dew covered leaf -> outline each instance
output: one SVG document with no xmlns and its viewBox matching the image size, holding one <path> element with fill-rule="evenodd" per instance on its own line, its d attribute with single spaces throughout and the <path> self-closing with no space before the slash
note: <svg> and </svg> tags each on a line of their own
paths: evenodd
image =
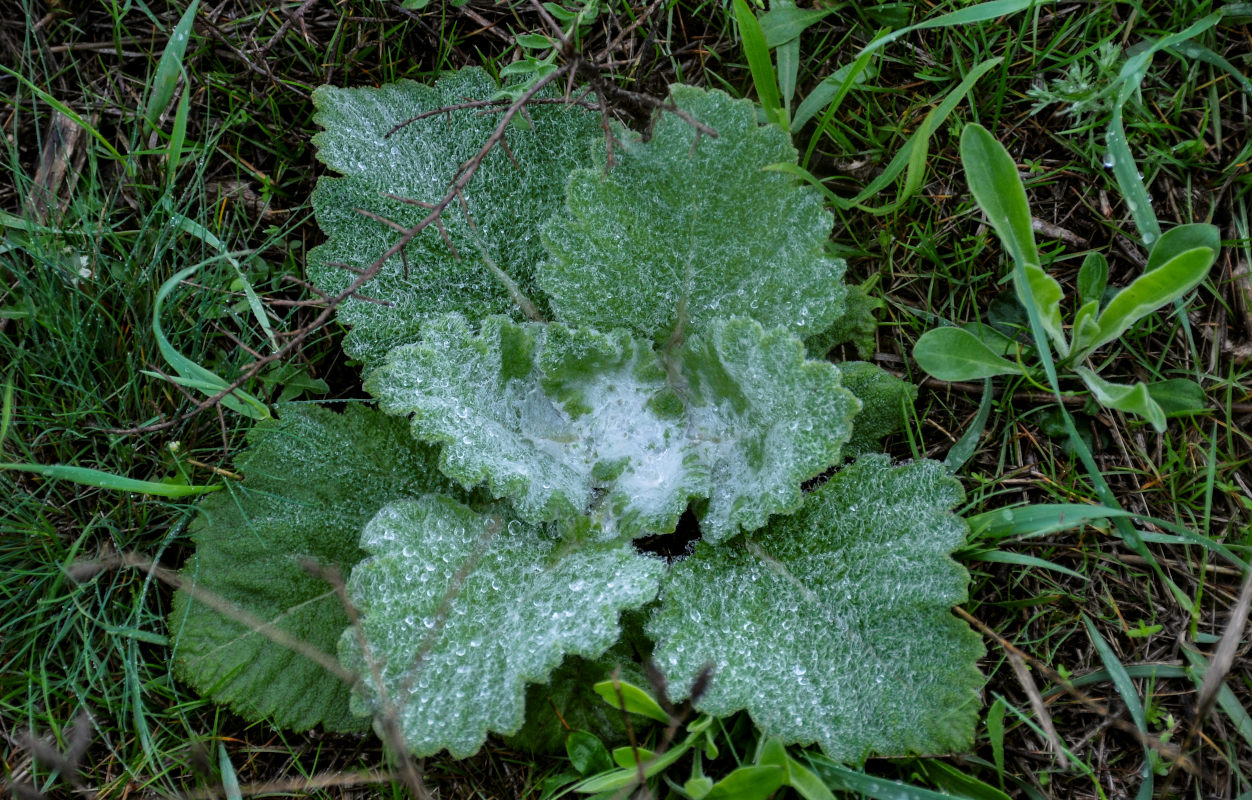
<svg viewBox="0 0 1252 800">
<path fill-rule="evenodd" d="M 917 397 L 917 387 L 912 383 L 892 375 L 877 365 L 861 361 L 851 361 L 838 364 L 844 384 L 862 403 L 862 408 L 853 421 L 853 433 L 844 450 L 850 455 L 882 451 L 882 439 L 902 428 L 907 422 L 907 411 Z"/>
<path fill-rule="evenodd" d="M 246 480 L 202 502 L 190 532 L 197 551 L 181 574 L 191 588 L 177 591 L 169 618 L 176 672 L 203 694 L 253 719 L 268 717 L 281 726 L 302 731 L 320 724 L 331 730 L 361 730 L 369 723 L 348 712 L 349 685 L 318 664 L 231 616 L 227 616 L 196 598 L 218 598 L 242 613 L 333 658 L 338 639 L 349 620 L 328 581 L 301 566 L 307 560 L 345 575 L 364 555 L 357 545 L 362 526 L 388 501 L 435 491 L 462 493 L 437 471 L 435 450 L 412 439 L 403 422 L 362 406 L 349 406 L 343 414 L 307 404 L 280 407 L 282 418 L 262 421 L 248 433 L 250 449 L 236 461 Z"/>
<path fill-rule="evenodd" d="M 446 749 L 456 758 L 477 752 L 488 732 L 511 734 L 523 726 L 526 683 L 545 681 L 567 654 L 595 659 L 619 639 L 619 614 L 653 600 L 665 564 L 636 552 L 628 543 L 595 542 L 591 536 L 534 527 L 508 517 L 502 507 L 482 514 L 446 497 L 432 495 L 387 506 L 365 526 L 360 545 L 372 555 L 354 569 L 348 585 L 349 595 L 361 614 L 361 627 L 343 632 L 339 654 L 345 665 L 363 676 L 353 708 L 364 713 L 394 714 L 409 749 L 420 757 Z"/>
<path fill-rule="evenodd" d="M 767 327 L 783 327 L 801 339 L 823 331 L 840 315 L 846 290 L 842 283 L 845 263 L 823 253 L 834 222 L 816 189 L 800 186 L 787 174 L 762 168 L 777 163 L 795 164 L 798 156 L 787 134 L 774 125 L 759 125 L 753 103 L 729 98 L 724 92 L 674 85 L 670 94 L 678 108 L 717 132 L 716 138 L 698 133 L 691 123 L 667 111 L 658 118 L 650 139 L 619 129 L 612 170 L 579 168 L 570 174 L 565 210 L 543 228 L 543 241 L 551 256 L 539 268 L 539 283 L 550 295 L 557 318 L 570 325 L 607 329 L 627 325 L 643 337 L 665 342 L 685 319 L 684 330 L 700 331 L 716 317 L 752 317 Z"/>
<path fill-rule="evenodd" d="M 852 433 L 852 421 L 862 404 L 841 385 L 840 372 L 829 362 L 806 360 L 803 343 L 780 329 L 766 331 L 752 319 L 714 320 L 705 332 L 688 340 L 683 357 L 683 376 L 687 379 L 688 415 L 693 438 L 712 479 L 708 506 L 699 517 L 705 541 L 720 542 L 743 530 L 759 529 L 772 514 L 790 513 L 801 505 L 800 485 L 839 461 L 842 446 Z"/>
<path fill-rule="evenodd" d="M 599 115 L 581 107 L 547 104 L 528 108 L 529 124 L 520 119 L 508 127 L 507 150 L 497 147 L 486 159 L 464 191 L 465 208 L 454 201 L 441 219 L 456 253 L 451 252 L 435 225 L 429 227 L 406 247 L 407 277 L 403 259 L 397 255 L 359 293 L 392 304 L 385 306 L 353 298 L 338 306 L 339 320 L 352 328 L 343 345 L 350 355 L 374 363 L 395 345 L 413 341 L 425 315 L 457 310 L 472 319 L 503 313 L 520 317 L 517 303 L 495 270 L 506 274 L 526 296 L 543 308 L 544 302 L 534 283 L 533 266 L 543 257 L 538 228 L 560 206 L 567 174 L 573 167 L 591 164 L 592 141 L 602 136 Z M 428 203 L 441 201 L 462 163 L 478 152 L 498 124 L 500 114 L 469 107 L 420 119 L 386 136 L 397 125 L 424 111 L 494 97 L 500 86 L 481 68 L 465 68 L 428 86 L 406 80 L 380 87 L 350 88 L 321 87 L 314 92 L 315 122 L 326 129 L 314 137 L 320 159 L 341 177 L 321 177 L 311 199 L 317 218 L 329 240 L 309 253 L 308 274 L 319 289 L 336 295 L 356 276 L 335 262 L 360 270 L 368 267 L 399 239 L 399 233 L 359 212 L 364 210 L 409 227 L 428 215 L 429 209 L 404 203 L 387 195 Z"/>
<path fill-rule="evenodd" d="M 467 488 L 485 481 L 495 497 L 510 497 L 519 516 L 530 523 L 593 513 L 608 536 L 672 532 L 691 499 L 710 499 L 701 516 L 706 538 L 715 541 L 761 526 L 770 514 L 790 512 L 801 504 L 800 484 L 837 462 L 859 402 L 841 386 L 838 370 L 830 363 L 805 360 L 802 342 L 781 330 L 766 331 L 753 320 L 716 321 L 686 343 L 668 372 L 650 345 L 621 330 L 608 334 L 560 325 L 516 324 L 502 318 L 488 318 L 477 336 L 460 317 L 451 316 L 428 323 L 421 343 L 396 349 L 365 383 L 387 413 L 412 416 L 413 433 L 420 439 L 445 445 L 440 468 Z"/>
<path fill-rule="evenodd" d="M 695 706 L 703 712 L 724 716 L 746 708 L 765 733 L 791 743 L 818 743 L 833 759 L 858 762 L 872 754 L 887 756 L 960 750 L 972 743 L 983 680 L 975 663 L 984 651 L 979 637 L 948 610 L 966 598 L 968 575 L 949 555 L 963 543 L 967 524 L 949 511 L 961 498 L 960 486 L 935 462 L 916 462 L 893 468 L 885 456 L 869 456 L 845 468 L 807 498 L 803 509 L 748 537 L 715 548 L 701 542 L 693 556 L 672 566 L 662 591 L 662 601 L 646 629 L 657 641 L 655 659 L 678 701 L 707 663 L 713 666 L 711 682 Z"/>
<path fill-rule="evenodd" d="M 827 330 L 806 339 L 806 349 L 814 358 L 824 358 L 836 346 L 847 343 L 852 344 L 860 358 L 869 359 L 874 355 L 878 322 L 876 312 L 885 306 L 884 301 L 870 295 L 863 285 L 850 285 L 846 296 L 844 313 Z"/>
<path fill-rule="evenodd" d="M 419 439 L 444 444 L 440 468 L 467 488 L 485 480 L 494 496 L 510 498 L 518 515 L 529 522 L 570 518 L 591 511 L 599 511 L 612 536 L 618 531 L 630 536 L 673 529 L 691 497 L 707 494 L 708 477 L 684 433 L 680 417 L 657 400 L 667 394 L 665 376 L 652 350 L 621 331 L 609 335 L 560 325 L 516 324 L 497 316 L 484 321 L 480 335 L 473 335 L 465 319 L 449 315 L 425 326 L 422 343 L 395 349 L 365 384 L 383 410 L 395 414 L 413 414 L 412 430 Z"/>
</svg>

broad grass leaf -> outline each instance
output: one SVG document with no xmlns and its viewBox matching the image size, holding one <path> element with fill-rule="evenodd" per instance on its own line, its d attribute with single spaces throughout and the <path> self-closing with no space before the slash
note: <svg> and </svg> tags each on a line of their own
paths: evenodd
<svg viewBox="0 0 1252 800">
<path fill-rule="evenodd" d="M 445 496 L 432 495 L 386 506 L 365 526 L 360 545 L 372 555 L 354 568 L 347 590 L 361 616 L 360 629 L 344 631 L 340 644 L 341 661 L 363 677 L 354 706 L 359 712 L 394 715 L 409 750 L 421 757 L 445 749 L 459 759 L 477 752 L 489 732 L 511 734 L 523 726 L 526 683 L 544 682 L 568 653 L 594 659 L 619 639 L 619 614 L 654 599 L 664 563 L 637 553 L 629 543 L 593 543 L 564 527 L 547 530 L 523 524 L 500 507 L 481 514 Z"/>
<path fill-rule="evenodd" d="M 508 282 L 544 310 L 547 304 L 535 285 L 533 269 L 543 256 L 537 229 L 561 206 L 566 176 L 573 167 L 592 164 L 592 142 L 601 136 L 599 115 L 581 107 L 549 104 L 529 108 L 530 124 L 518 123 L 507 129 L 507 151 L 499 146 L 488 156 L 463 193 L 464 207 L 453 201 L 441 218 L 453 251 L 433 224 L 386 264 L 379 275 L 359 291 L 390 306 L 350 298 L 337 308 L 340 321 L 352 328 L 343 345 L 349 354 L 374 364 L 393 346 L 414 341 L 425 317 L 456 310 L 474 321 L 495 313 L 523 317 Z M 481 108 L 463 108 L 417 120 L 389 134 L 395 126 L 423 112 L 493 98 L 501 87 L 482 69 L 468 68 L 441 78 L 431 87 L 406 80 L 376 88 L 320 88 L 314 92 L 315 121 L 326 129 L 314 137 L 319 159 L 340 177 L 321 177 L 312 196 L 313 208 L 328 241 L 310 252 L 308 270 L 313 283 L 329 294 L 341 293 L 356 275 L 336 264 L 366 269 L 398 240 L 400 233 L 360 211 L 380 215 L 407 229 L 428 215 L 430 209 L 401 200 L 435 203 L 443 198 L 461 164 L 476 154 L 497 126 L 500 117 Z"/>
<path fill-rule="evenodd" d="M 722 716 L 746 709 L 764 733 L 790 743 L 818 743 L 834 759 L 857 762 L 872 754 L 890 756 L 963 750 L 972 743 L 983 680 L 975 663 L 984 651 L 979 637 L 948 610 L 966 598 L 968 574 L 948 555 L 964 543 L 966 523 L 949 511 L 963 497 L 959 486 L 937 462 L 918 462 L 895 467 L 882 455 L 853 462 L 807 498 L 804 507 L 794 515 L 776 518 L 765 530 L 721 546 L 698 545 L 694 555 L 673 565 L 662 589 L 662 600 L 646 630 L 658 640 L 654 656 L 676 701 L 707 664 L 713 669 L 708 689 L 694 703 L 703 712 Z"/>
<path fill-rule="evenodd" d="M 544 242 L 551 256 L 540 268 L 539 283 L 550 295 L 556 317 L 567 324 L 608 330 L 625 324 L 642 337 L 662 342 L 705 328 L 713 319 L 736 316 L 753 318 L 766 327 L 782 327 L 801 339 L 825 330 L 842 312 L 844 261 L 824 255 L 834 220 L 815 189 L 797 185 L 791 176 L 765 167 L 780 163 L 796 164 L 797 154 L 786 133 L 774 125 L 759 126 L 754 105 L 719 92 L 676 85 L 671 87 L 672 101 L 689 116 L 717 132 L 716 138 L 699 133 L 691 123 L 668 112 L 660 115 L 649 140 L 619 129 L 613 169 L 576 169 L 570 176 L 564 212 L 544 227 Z"/>
<path fill-rule="evenodd" d="M 329 581 L 303 568 L 306 562 L 337 570 L 343 577 L 365 554 L 356 546 L 362 526 L 388 501 L 433 491 L 458 492 L 437 470 L 435 451 L 411 438 L 404 423 L 362 406 L 349 406 L 343 415 L 312 405 L 280 406 L 281 418 L 262 421 L 249 432 L 249 448 L 236 462 L 246 478 L 241 485 L 202 501 L 190 532 L 197 551 L 181 573 L 190 588 L 176 592 L 169 622 L 176 673 L 206 696 L 230 706 L 250 719 L 269 718 L 282 727 L 303 731 L 320 724 L 330 730 L 362 730 L 369 722 L 348 712 L 349 684 L 307 657 L 275 641 L 274 632 L 294 638 L 333 659 L 338 638 L 350 622 Z M 227 604 L 241 614 L 227 615 L 199 599 L 204 593 Z M 240 620 L 244 614 L 268 625 L 260 631 Z"/>
<path fill-rule="evenodd" d="M 942 327 L 925 332 L 914 347 L 913 357 L 924 371 L 936 378 L 948 381 L 964 381 L 991 377 L 1006 374 L 1021 374 L 1023 370 L 1019 365 L 998 355 L 972 333 L 962 328 Z"/>
</svg>

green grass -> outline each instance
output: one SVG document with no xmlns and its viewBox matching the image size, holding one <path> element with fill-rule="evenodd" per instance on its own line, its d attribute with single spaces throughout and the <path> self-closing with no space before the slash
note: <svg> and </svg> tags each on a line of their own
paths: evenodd
<svg viewBox="0 0 1252 800">
<path fill-rule="evenodd" d="M 0 38 L 1 59 L 34 86 L 0 77 L 0 235 L 0 383 L 14 387 L 0 462 L 87 467 L 138 480 L 223 481 L 249 421 L 231 412 L 189 414 L 201 398 L 145 371 L 173 372 L 158 350 L 151 319 L 157 288 L 185 266 L 208 262 L 167 301 L 161 323 L 174 348 L 230 381 L 269 346 L 232 268 L 209 241 L 170 226 L 173 211 L 214 234 L 239 261 L 276 331 L 290 331 L 311 320 L 315 310 L 281 303 L 309 298 L 297 284 L 306 250 L 321 241 L 306 200 L 321 169 L 313 158 L 310 92 L 318 84 L 371 85 L 476 63 L 496 71 L 512 59 L 511 37 L 543 26 L 531 6 L 470 5 L 474 13 L 499 23 L 492 33 L 462 9 L 314 4 L 283 28 L 299 4 L 229 7 L 212 21 L 203 7 L 183 61 L 186 74 L 156 134 L 139 119 L 160 54 L 184 6 L 105 2 L 79 16 L 54 9 L 41 26 L 8 27 Z M 884 48 L 834 113 L 794 133 L 808 169 L 840 197 L 852 197 L 886 166 L 930 111 L 980 62 L 1002 58 L 933 134 L 919 191 L 888 214 L 838 209 L 834 246 L 887 303 L 878 334 L 878 364 L 922 382 L 909 357 L 916 337 L 941 321 L 1002 320 L 1015 315 L 1004 254 L 968 194 L 955 145 L 963 122 L 980 121 L 1008 146 L 1025 178 L 1034 216 L 1078 236 L 1085 248 L 1039 237 L 1045 260 L 1071 296 L 1082 253 L 1089 247 L 1110 257 L 1110 283 L 1123 286 L 1140 270 L 1136 228 L 1106 158 L 1107 105 L 1075 117 L 1064 102 L 1034 110 L 1043 90 L 1085 64 L 1095 93 L 1117 74 L 1096 64 L 1101 45 L 1121 54 L 1192 25 L 1216 6 L 1187 0 L 1172 3 L 1042 6 L 995 21 L 915 32 Z M 56 797 L 77 784 L 114 798 L 150 791 L 165 796 L 214 788 L 222 778 L 222 751 L 243 784 L 270 784 L 391 767 L 378 741 L 253 726 L 201 699 L 171 675 L 164 617 L 171 589 L 139 569 L 105 569 L 85 576 L 80 564 L 134 552 L 174 569 L 183 562 L 192 504 L 0 471 L 0 733 L 5 779 Z M 1249 95 L 1225 70 L 1196 58 L 1158 52 L 1124 118 L 1128 138 L 1162 224 L 1211 220 L 1223 231 L 1222 257 L 1186 311 L 1154 315 L 1097 355 L 1107 378 L 1199 380 L 1211 401 L 1206 414 L 1172 420 L 1167 433 L 1079 401 L 1069 407 L 1117 501 L 1127 510 L 1176 523 L 1226 544 L 1246 559 L 1252 551 L 1252 361 L 1237 349 L 1252 341 L 1252 301 L 1233 269 L 1251 263 Z M 993 546 L 1080 573 L 975 560 L 969 612 L 1018 649 L 1068 677 L 1108 669 L 1081 619 L 1085 615 L 1132 677 L 1150 734 L 1183 741 L 1197 690 L 1184 649 L 1211 656 L 1238 595 L 1240 575 L 1202 547 L 1158 536 L 1147 544 L 1161 574 L 1132 552 L 1112 524 L 1098 521 L 1082 528 L 998 541 Z M 1144 749 L 1110 718 L 1132 720 L 1113 681 L 1100 679 L 1081 689 L 1112 711 L 1103 715 L 1061 694 L 1047 705 L 1058 736 L 1074 757 L 1062 767 L 1039 733 L 1031 701 L 997 640 L 988 640 L 988 700 L 1005 699 L 1002 775 L 986 728 L 974 753 L 941 762 L 1017 797 L 1131 795 L 1139 788 Z M 1023 504 L 1101 502 L 1040 387 L 1002 379 L 979 447 L 962 471 L 970 513 Z M 672 79 L 701 83 L 756 97 L 732 15 L 719 2 L 663 2 L 610 73 L 626 89 L 658 95 Z M 1203 776 L 1175 775 L 1171 790 L 1181 797 L 1239 796 L 1252 790 L 1252 745 L 1237 715 L 1252 708 L 1246 654 L 1225 680 L 1234 704 L 1214 708 L 1190 754 Z M 797 97 L 848 62 L 877 32 L 964 7 L 961 3 L 843 7 L 801 36 Z M 427 779 L 449 797 L 537 796 L 567 762 L 521 754 L 496 743 L 470 762 L 427 761 Z M 331 326 L 307 340 L 282 374 L 269 370 L 243 388 L 267 401 L 324 379 L 327 399 L 360 397 L 359 379 Z M 942 457 L 974 420 L 980 392 L 925 380 L 909 432 L 891 440 L 894 455 Z M 63 208 L 40 220 L 25 202 L 53 119 L 49 96 L 88 120 L 98 134 L 79 138 L 80 177 L 56 193 Z M 1248 72 L 1247 20 L 1227 19 L 1194 40 Z M 923 788 L 944 785 L 939 769 L 917 760 L 876 760 L 866 771 Z M 405 796 L 395 781 L 318 789 L 314 796 Z M 187 97 L 186 142 L 171 170 L 169 138 L 183 94 Z M 746 750 L 754 734 L 741 718 L 727 724 L 725 739 Z M 79 741 L 86 747 L 74 764 L 57 763 Z M 870 205 L 895 201 L 902 177 Z M 646 110 L 623 103 L 622 118 L 640 121 Z M 1033 678 L 1046 697 L 1054 686 L 1038 669 Z M 1162 573 L 1178 586 L 1190 609 L 1161 580 Z M 163 420 L 169 428 L 125 433 Z M 90 733 L 73 732 L 85 713 Z M 596 26 L 587 47 L 605 41 Z"/>
</svg>

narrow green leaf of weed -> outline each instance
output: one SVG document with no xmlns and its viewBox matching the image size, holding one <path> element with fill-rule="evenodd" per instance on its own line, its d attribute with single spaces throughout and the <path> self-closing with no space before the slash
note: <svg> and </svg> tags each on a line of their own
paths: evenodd
<svg viewBox="0 0 1252 800">
<path fill-rule="evenodd" d="M 64 115 L 94 138 L 117 160 L 126 164 L 128 174 L 132 172 L 133 168 L 128 160 L 93 126 L 67 105 L 38 87 L 25 77 L 7 67 L 0 65 L 0 71 L 16 79 L 40 99 Z"/>
<path fill-rule="evenodd" d="M 915 759 L 909 765 L 922 773 L 931 783 L 955 796 L 972 800 L 1009 800 L 1008 795 L 976 778 L 961 771 L 943 761 L 936 759 Z"/>
<path fill-rule="evenodd" d="M 1087 632 L 1127 709 L 1137 729 L 1143 737 L 1145 752 L 1145 761 L 1141 773 L 1144 780 L 1138 793 L 1140 797 L 1151 797 L 1155 777 L 1150 765 L 1151 750 L 1148 744 L 1149 731 L 1144 703 L 1125 668 L 1114 652 L 1112 648 L 1087 616 L 1082 614 L 1082 619 Z"/>
<path fill-rule="evenodd" d="M 742 45 L 759 99 L 767 118 L 788 131 L 788 121 L 782 112 L 776 75 L 770 61 L 769 50 L 757 19 L 744 0 L 734 0 L 734 11 L 739 28 Z"/>
<path fill-rule="evenodd" d="M 955 473 L 973 456 L 977 449 L 986 426 L 994 399 L 989 380 L 984 380 L 983 392 L 978 411 L 974 419 L 959 439 L 949 450 L 944 460 L 944 465 L 950 472 Z"/>
<path fill-rule="evenodd" d="M 666 724 L 670 723 L 670 718 L 657 701 L 643 689 L 621 680 L 606 680 L 593 685 L 593 690 L 612 706 L 617 709 L 651 718 Z"/>
<path fill-rule="evenodd" d="M 222 790 L 228 800 L 242 800 L 242 794 L 236 773 L 231 762 L 224 743 L 219 743 L 218 754 Z"/>
<path fill-rule="evenodd" d="M 1004 719 L 1006 704 L 1002 697 L 998 696 L 988 711 L 986 719 L 986 726 L 989 742 L 991 746 L 993 759 L 1001 787 L 1004 787 L 1005 754 L 1004 747 Z"/>
<path fill-rule="evenodd" d="M 114 490 L 175 498 L 202 494 L 222 490 L 222 485 L 188 485 L 138 480 L 94 469 L 67 465 L 50 465 L 7 463 L 0 463 L 0 470 L 7 470 L 31 473 L 55 480 L 67 480 L 79 484 Z"/>
<path fill-rule="evenodd" d="M 1237 67 L 1220 55 L 1209 48 L 1194 41 L 1185 41 L 1167 49 L 1178 54 L 1185 59 L 1193 59 L 1205 62 L 1224 71 L 1234 79 L 1247 93 L 1252 94 L 1252 81 Z M 1235 4 L 1226 4 L 1222 10 L 1224 19 L 1230 19 L 1230 10 Z"/>
<path fill-rule="evenodd" d="M 862 772 L 850 769 L 818 753 L 807 753 L 807 758 L 812 769 L 832 790 L 856 793 L 877 800 L 950 800 L 950 794 L 866 774 Z"/>
<path fill-rule="evenodd" d="M 889 214 L 897 210 L 920 189 L 924 181 L 926 162 L 929 154 L 930 138 L 943 124 L 959 102 L 964 99 L 980 77 L 1001 63 L 1004 59 L 997 57 L 983 62 L 974 67 L 959 84 L 946 95 L 941 103 L 925 117 L 922 123 L 896 154 L 883 172 L 847 205 L 875 215 Z M 871 198 L 878 196 L 906 169 L 904 184 L 894 202 L 873 208 L 863 204 Z"/>
<path fill-rule="evenodd" d="M 14 387 L 11 377 L 5 384 L 2 406 L 0 404 L 0 444 L 2 444 L 7 435 L 12 420 Z"/>
<path fill-rule="evenodd" d="M 1024 373 L 1021 366 L 998 355 L 969 331 L 953 327 L 941 327 L 928 331 L 920 337 L 914 349 L 913 357 L 924 371 L 941 380 L 952 381 L 961 381 L 987 378 L 999 375 Z"/>
<path fill-rule="evenodd" d="M 166 378 L 177 383 L 194 388 L 211 397 L 226 390 L 230 386 L 225 380 L 178 352 L 166 338 L 160 323 L 160 317 L 165 300 L 181 281 L 191 276 L 201 267 L 217 258 L 200 263 L 176 273 L 160 287 L 153 304 L 152 329 L 159 349 L 165 359 L 178 374 L 178 378 Z M 264 403 L 238 388 L 222 398 L 222 406 L 253 419 L 265 419 L 272 416 Z"/>
<path fill-rule="evenodd" d="M 863 82 L 866 78 L 866 72 L 874 51 L 863 51 L 849 64 L 842 66 L 815 87 L 796 110 L 791 122 L 792 130 L 798 131 L 820 111 L 825 108 L 822 119 L 811 138 L 804 157 L 804 164 L 808 163 L 819 141 L 821 132 L 837 111 L 843 99 L 855 83 Z M 876 34 L 875 41 L 886 34 L 883 30 Z"/>
<path fill-rule="evenodd" d="M 1088 368 L 1078 366 L 1073 369 L 1081 378 L 1096 400 L 1105 407 L 1138 415 L 1148 420 L 1159 434 L 1166 430 L 1166 420 L 1164 412 L 1151 396 L 1146 385 L 1142 381 L 1131 385 L 1117 384 L 1104 379 Z"/>
<path fill-rule="evenodd" d="M 790 130 L 791 109 L 798 77 L 800 58 L 800 42 L 797 37 L 774 48 L 777 67 L 777 77 L 782 106 L 780 117 Z M 794 0 L 773 0 L 772 7 L 779 10 L 789 7 L 794 7 Z"/>
<path fill-rule="evenodd" d="M 1037 557 L 1009 551 L 982 549 L 975 549 L 959 552 L 955 556 L 962 561 L 975 561 L 1012 564 L 1023 567 L 1035 567 L 1065 574 L 1083 581 L 1090 581 L 1089 577 L 1071 569 Z"/>
<path fill-rule="evenodd" d="M 1016 265 L 1038 265 L 1040 261 L 1033 233 L 1029 204 L 1015 164 L 1002 145 L 981 125 L 970 123 L 965 126 L 960 139 L 961 158 L 972 194 L 1003 242 Z M 1039 306 L 1032 302 L 1029 306 L 1037 314 Z"/>
<path fill-rule="evenodd" d="M 171 34 L 157 66 L 144 116 L 148 123 L 155 128 L 161 115 L 168 106 L 176 87 L 179 77 L 183 72 L 183 61 L 198 6 L 199 0 L 193 0 L 185 11 Z"/>
<path fill-rule="evenodd" d="M 171 209 L 170 213 L 172 225 L 200 240 L 214 249 L 233 267 L 245 294 L 250 309 L 258 324 L 265 333 L 275 351 L 281 348 L 269 322 L 265 309 L 241 265 L 230 253 L 224 242 L 201 224 Z M 168 196 L 165 202 L 168 208 Z"/>
<path fill-rule="evenodd" d="M 801 9 L 792 4 L 783 5 L 773 4 L 770 10 L 760 18 L 759 25 L 768 48 L 776 48 L 797 38 L 809 27 L 837 10 L 837 7 Z"/>
<path fill-rule="evenodd" d="M 181 160 L 183 147 L 186 137 L 189 108 L 190 91 L 184 91 L 179 100 L 167 150 L 167 162 L 166 166 L 167 184 L 167 190 L 172 189 L 177 170 Z"/>
<path fill-rule="evenodd" d="M 1114 84 L 1117 88 L 1110 122 L 1106 132 L 1106 141 L 1108 148 L 1105 165 L 1111 168 L 1127 206 L 1145 244 L 1150 244 L 1161 236 L 1160 225 L 1152 209 L 1150 199 L 1128 143 L 1123 121 L 1123 108 L 1138 91 L 1156 52 L 1185 42 L 1214 27 L 1222 18 L 1221 12 L 1215 12 L 1196 22 L 1184 30 L 1156 41 L 1127 60 Z"/>
</svg>

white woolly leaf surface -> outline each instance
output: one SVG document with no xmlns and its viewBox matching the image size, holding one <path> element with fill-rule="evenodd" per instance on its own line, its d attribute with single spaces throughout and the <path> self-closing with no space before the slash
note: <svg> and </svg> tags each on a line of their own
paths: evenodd
<svg viewBox="0 0 1252 800">
<path fill-rule="evenodd" d="M 779 162 L 795 164 L 798 156 L 787 134 L 774 125 L 758 125 L 754 104 L 721 93 L 675 84 L 670 93 L 677 106 L 718 133 L 716 138 L 699 134 L 690 123 L 667 111 L 658 117 L 650 140 L 619 129 L 613 169 L 578 169 L 570 174 L 565 210 L 543 229 L 543 240 L 551 256 L 540 268 L 539 283 L 549 294 L 558 319 L 568 324 L 606 329 L 627 325 L 639 335 L 664 341 L 685 320 L 684 330 L 701 330 L 715 317 L 750 316 L 768 327 L 782 327 L 802 338 L 824 331 L 842 313 L 844 262 L 823 255 L 834 222 L 814 188 L 798 186 L 792 176 L 762 168 Z"/>
<path fill-rule="evenodd" d="M 662 601 L 646 629 L 657 641 L 654 657 L 677 701 L 707 664 L 713 667 L 711 682 L 696 708 L 721 716 L 746 708 L 765 734 L 793 743 L 819 743 L 831 758 L 856 763 L 871 755 L 892 756 L 960 750 L 971 745 L 983 681 L 975 662 L 984 653 L 980 638 L 949 611 L 966 598 L 968 575 L 949 555 L 963 542 L 967 525 L 949 510 L 962 497 L 959 485 L 935 462 L 917 462 L 893 468 L 885 457 L 871 456 L 849 465 L 806 499 L 803 509 L 748 537 L 715 547 L 700 543 L 694 555 L 674 565 L 663 588 Z"/>
<path fill-rule="evenodd" d="M 340 641 L 340 656 L 345 665 L 362 676 L 365 699 L 353 699 L 359 712 L 394 713 L 409 749 L 420 757 L 446 749 L 456 758 L 476 753 L 488 732 L 513 733 L 523 725 L 525 684 L 545 681 L 566 654 L 597 658 L 619 638 L 619 612 L 644 605 L 655 597 L 664 563 L 636 553 L 628 543 L 611 544 L 566 540 L 499 514 L 480 514 L 448 498 L 433 495 L 388 506 L 366 525 L 360 546 L 373 555 L 354 569 L 347 589 L 362 618 L 360 628 L 346 631 Z"/>
<path fill-rule="evenodd" d="M 621 332 L 608 335 L 556 325 L 514 324 L 499 316 L 487 319 L 476 337 L 462 318 L 453 316 L 432 321 L 424 330 L 421 344 L 395 349 L 365 384 L 387 413 L 413 415 L 412 430 L 419 439 L 445 444 L 440 467 L 468 488 L 485 480 L 495 496 L 511 498 L 519 517 L 531 522 L 571 518 L 598 507 L 611 537 L 619 530 L 629 535 L 674 528 L 690 497 L 707 493 L 707 472 L 701 468 L 679 420 L 663 416 L 648 406 L 667 386 L 653 352 Z"/>
<path fill-rule="evenodd" d="M 607 536 L 672 532 L 691 498 L 710 499 L 703 516 L 706 537 L 714 542 L 763 525 L 770 514 L 790 512 L 800 505 L 799 485 L 836 463 L 860 402 L 840 385 L 839 371 L 830 363 L 805 360 L 802 343 L 782 330 L 766 331 L 753 320 L 716 321 L 686 343 L 669 375 L 650 345 L 621 330 L 608 334 L 560 325 L 514 324 L 502 318 L 488 318 L 476 336 L 463 319 L 453 316 L 430 322 L 420 344 L 395 349 L 365 384 L 387 413 L 412 415 L 412 430 L 419 439 L 444 444 L 441 469 L 468 488 L 485 480 L 495 496 L 511 498 L 519 516 L 530 523 L 593 513 Z"/>
<path fill-rule="evenodd" d="M 472 319 L 500 313 L 519 315 L 517 304 L 488 264 L 493 262 L 542 308 L 544 301 L 534 285 L 533 266 L 543 257 L 538 228 L 559 207 L 567 174 L 574 167 L 591 163 L 591 143 L 600 135 L 600 116 L 581 107 L 536 104 L 527 111 L 533 126 L 520 120 L 508 127 L 507 150 L 498 147 L 489 155 L 464 191 L 465 208 L 455 201 L 441 219 L 456 253 L 451 252 L 434 224 L 406 246 L 407 278 L 402 257 L 393 257 L 359 293 L 391 303 L 391 307 L 351 298 L 337 308 L 340 320 L 352 328 L 343 346 L 352 356 L 374 362 L 393 346 L 413 341 L 425 315 L 457 310 Z M 428 215 L 429 209 L 388 198 L 387 194 L 431 204 L 442 199 L 462 164 L 479 150 L 498 124 L 500 114 L 473 107 L 420 119 L 386 136 L 395 126 L 425 111 L 492 97 L 500 88 L 482 69 L 466 68 L 428 86 L 405 80 L 380 87 L 350 88 L 321 87 L 314 92 L 315 121 L 326 129 L 313 138 L 321 161 L 343 177 L 321 177 L 312 196 L 314 211 L 329 241 L 310 252 L 308 270 L 312 281 L 325 292 L 340 293 L 356 275 L 332 264 L 345 263 L 358 270 L 367 268 L 400 238 L 398 232 L 360 213 L 359 209 L 383 216 L 407 228 Z"/>
</svg>

